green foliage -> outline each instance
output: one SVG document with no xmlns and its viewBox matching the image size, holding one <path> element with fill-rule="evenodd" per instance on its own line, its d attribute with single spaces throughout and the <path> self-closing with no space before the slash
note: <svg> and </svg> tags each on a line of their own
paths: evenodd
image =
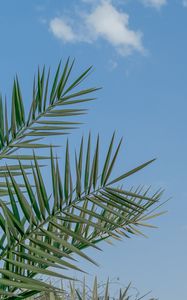
<svg viewBox="0 0 187 300">
<path fill-rule="evenodd" d="M 141 295 L 137 288 L 135 288 L 130 282 L 126 287 L 124 284 L 120 283 L 119 279 L 110 281 L 108 278 L 107 283 L 99 282 L 97 277 L 94 278 L 93 288 L 86 284 L 85 278 L 77 283 L 70 281 L 68 285 L 64 285 L 63 281 L 61 279 L 61 284 L 58 292 L 50 293 L 40 293 L 37 297 L 38 300 L 43 300 L 47 299 L 52 300 L 111 300 L 109 299 L 116 300 L 138 300 L 142 299 L 147 300 L 158 300 L 158 299 L 150 297 L 151 292 L 148 292 L 143 295 Z"/>
<path fill-rule="evenodd" d="M 115 147 L 115 135 L 113 135 L 108 147 L 104 162 L 100 164 L 100 137 L 93 148 L 90 135 L 87 141 L 82 138 L 79 150 L 75 155 L 75 159 L 71 158 L 68 141 L 66 147 L 63 168 L 59 163 L 58 159 L 54 154 L 53 145 L 41 143 L 41 139 L 53 135 L 66 134 L 68 130 L 74 129 L 75 122 L 67 121 L 67 117 L 72 117 L 85 113 L 85 109 L 71 108 L 63 108 L 92 100 L 86 96 L 98 88 L 77 89 L 82 81 L 86 78 L 92 68 L 89 68 L 70 84 L 69 80 L 74 62 L 70 63 L 69 58 L 61 72 L 61 63 L 58 67 L 50 89 L 49 84 L 50 71 L 45 75 L 45 67 L 41 73 L 38 69 L 37 80 L 34 80 L 32 101 L 29 113 L 26 118 L 18 77 L 14 80 L 12 95 L 11 120 L 8 119 L 7 104 L 0 99 L 0 160 L 9 159 L 14 159 L 17 163 L 0 166 L 0 226 L 1 230 L 0 247 L 0 292 L 1 298 L 15 299 L 25 298 L 40 291 L 52 291 L 56 289 L 53 285 L 44 283 L 38 275 L 52 276 L 64 279 L 72 279 L 64 273 L 68 269 L 83 271 L 72 256 L 74 254 L 92 263 L 97 264 L 91 257 L 84 253 L 83 249 L 91 247 L 99 251 L 98 243 L 109 238 L 119 239 L 141 233 L 140 226 L 152 226 L 145 222 L 156 215 L 151 210 L 155 210 L 162 194 L 160 190 L 152 194 L 149 189 L 135 188 L 128 190 L 122 187 L 120 182 L 149 165 L 153 160 L 147 162 L 112 179 L 113 170 L 119 153 L 121 142 Z M 48 191 L 46 187 L 46 179 L 42 172 L 43 166 L 39 162 L 42 158 L 50 163 L 51 171 L 48 177 L 51 179 L 52 191 Z M 47 147 L 51 149 L 48 156 L 35 153 L 28 153 L 29 148 L 40 149 Z M 21 149 L 21 154 L 17 155 L 16 151 Z M 30 162 L 25 165 L 25 160 Z M 91 153 L 92 148 L 96 150 Z"/>
</svg>

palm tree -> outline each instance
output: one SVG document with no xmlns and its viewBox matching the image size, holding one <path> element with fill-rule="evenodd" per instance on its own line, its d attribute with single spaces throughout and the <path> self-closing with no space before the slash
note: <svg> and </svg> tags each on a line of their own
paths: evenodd
<svg viewBox="0 0 187 300">
<path fill-rule="evenodd" d="M 70 154 L 68 142 L 66 143 L 65 160 L 63 170 L 54 152 L 54 145 L 42 143 L 44 137 L 64 135 L 79 125 L 73 118 L 85 113 L 85 109 L 76 107 L 94 99 L 89 95 L 99 89 L 95 88 L 79 89 L 81 82 L 92 72 L 90 67 L 70 83 L 70 76 L 72 72 L 74 63 L 68 59 L 63 68 L 59 63 L 53 81 L 50 80 L 50 69 L 46 74 L 45 67 L 39 72 L 34 80 L 31 107 L 26 117 L 19 81 L 16 76 L 13 85 L 11 110 L 8 109 L 9 105 L 0 96 L 0 158 L 1 162 L 0 171 L 0 230 L 1 234 L 0 243 L 0 292 L 1 298 L 12 299 L 25 298 L 41 291 L 53 291 L 56 287 L 41 280 L 41 275 L 52 276 L 64 279 L 72 279 L 65 274 L 65 269 L 70 269 L 82 271 L 72 256 L 74 254 L 96 265 L 97 263 L 85 253 L 84 248 L 91 247 L 99 251 L 98 243 L 109 238 L 119 239 L 140 233 L 139 226 L 148 226 L 145 222 L 156 215 L 152 211 L 156 209 L 162 193 L 160 190 L 155 193 L 145 189 L 139 188 L 127 190 L 120 185 L 123 180 L 150 164 L 153 160 L 147 162 L 115 178 L 111 179 L 113 171 L 122 141 L 115 146 L 115 133 L 112 137 L 102 167 L 99 161 L 100 146 L 98 137 L 95 146 L 92 145 L 91 136 L 86 140 L 82 138 L 78 151 L 75 155 L 74 168 L 72 168 L 73 162 Z M 42 171 L 45 167 L 41 163 L 44 159 L 50 166 L 50 171 L 47 182 Z M 51 182 L 51 191 L 47 187 L 49 178 Z M 44 147 L 50 149 L 47 156 Z M 90 151 L 94 148 L 93 155 Z"/>
</svg>

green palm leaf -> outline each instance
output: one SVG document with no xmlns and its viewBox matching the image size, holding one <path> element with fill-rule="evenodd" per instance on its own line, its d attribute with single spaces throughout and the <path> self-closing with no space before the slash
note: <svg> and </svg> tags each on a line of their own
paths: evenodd
<svg viewBox="0 0 187 300">
<path fill-rule="evenodd" d="M 0 225 L 3 236 L 0 245 L 0 259 L 4 266 L 0 271 L 1 277 L 0 281 L 1 289 L 6 296 L 8 292 L 16 296 L 22 294 L 21 288 L 26 289 L 29 295 L 33 290 L 42 291 L 46 289 L 37 275 L 41 274 L 63 278 L 67 278 L 66 269 L 82 270 L 76 261 L 72 262 L 72 253 L 76 254 L 78 258 L 82 258 L 92 263 L 97 264 L 91 257 L 84 253 L 84 248 L 91 247 L 100 250 L 96 243 L 111 238 L 120 239 L 125 236 L 129 237 L 135 234 L 142 234 L 139 228 L 147 226 L 146 222 L 151 206 L 156 207 L 161 196 L 161 191 L 151 194 L 149 190 L 135 189 L 128 190 L 112 185 L 142 169 L 152 162 L 152 160 L 110 181 L 121 142 L 114 150 L 114 136 L 113 136 L 106 154 L 105 162 L 103 168 L 99 162 L 99 137 L 94 152 L 91 156 L 91 137 L 89 136 L 84 153 L 84 139 L 82 138 L 78 158 L 76 154 L 74 168 L 70 164 L 70 154 L 68 141 L 66 148 L 64 170 L 60 168 L 58 161 L 55 157 L 51 147 L 51 180 L 53 195 L 49 195 L 36 155 L 33 156 L 32 177 L 35 181 L 33 186 L 30 181 L 30 175 L 27 175 L 24 167 L 21 162 L 19 171 L 22 175 L 25 191 L 20 187 L 12 173 L 14 169 L 6 168 L 9 175 L 6 179 L 7 190 L 11 201 L 9 205 L 0 199 L 1 214 L 0 219 Z M 32 289 L 29 282 L 29 278 L 34 280 Z M 90 180 L 85 182 L 85 176 Z"/>
<path fill-rule="evenodd" d="M 86 283 L 85 278 L 77 283 L 78 284 L 70 282 L 66 289 L 65 293 L 63 293 L 63 290 L 53 294 L 55 298 L 59 298 L 63 300 L 69 300 L 67 299 L 76 300 L 87 300 L 85 299 L 97 300 L 101 299 L 106 300 L 112 299 L 121 300 L 147 300 L 158 300 L 158 299 L 150 297 L 151 292 L 147 292 L 145 295 L 140 295 L 138 289 L 133 286 L 131 282 L 125 287 L 118 279 L 117 281 L 108 279 L 106 283 L 99 283 L 96 276 L 93 283 L 93 287 L 89 287 Z M 46 293 L 42 293 L 37 297 L 42 297 L 47 296 Z M 61 281 L 61 286 L 63 286 L 63 281 Z"/>
<path fill-rule="evenodd" d="M 33 87 L 32 103 L 29 112 L 28 117 L 25 116 L 25 111 L 18 77 L 15 78 L 13 85 L 12 96 L 11 119 L 9 124 L 7 113 L 7 104 L 3 105 L 2 97 L 0 95 L 0 159 L 7 158 L 15 158 L 10 154 L 21 148 L 42 148 L 46 146 L 39 141 L 44 137 L 51 135 L 58 135 L 67 134 L 67 130 L 70 131 L 78 127 L 72 125 L 78 125 L 78 122 L 74 122 L 66 121 L 65 117 L 70 117 L 84 114 L 87 110 L 74 108 L 68 109 L 67 106 L 93 100 L 95 98 L 88 98 L 87 95 L 99 89 L 96 88 L 80 89 L 77 88 L 89 74 L 91 70 L 91 66 L 85 71 L 72 83 L 69 82 L 73 67 L 74 61 L 71 63 L 69 59 L 68 59 L 63 69 L 59 63 L 56 73 L 52 82 L 51 89 L 49 84 L 50 78 L 50 72 L 48 71 L 46 76 L 45 66 L 41 73 L 39 69 L 38 70 L 37 80 L 34 80 Z M 29 139 L 30 136 L 37 136 L 38 143 L 32 143 Z M 21 156 L 20 159 L 24 159 L 26 158 Z M 58 121 L 55 120 L 58 116 Z"/>
<path fill-rule="evenodd" d="M 54 79 L 50 80 L 50 71 L 46 72 L 45 67 L 43 68 L 42 73 L 38 68 L 37 80 L 34 78 L 32 101 L 29 111 L 28 116 L 26 116 L 21 90 L 17 75 L 13 83 L 12 94 L 12 102 L 10 112 L 11 115 L 9 119 L 7 108 L 6 99 L 4 104 L 1 94 L 0 97 L 0 160 L 34 160 L 33 155 L 28 151 L 34 149 L 42 149 L 51 147 L 51 145 L 41 142 L 45 138 L 51 136 L 57 136 L 66 135 L 73 130 L 77 128 L 82 123 L 67 120 L 67 116 L 69 118 L 85 114 L 88 110 L 76 108 L 78 104 L 95 99 L 87 96 L 98 89 L 96 88 L 81 89 L 79 87 L 82 82 L 89 74 L 91 70 L 91 66 L 86 70 L 72 82 L 71 77 L 73 69 L 74 61 L 71 63 L 69 58 L 65 63 L 63 68 L 60 63 L 54 76 Z M 0 167 L 0 178 L 6 177 L 7 174 L 3 171 L 4 166 Z M 6 196 L 8 193 L 6 188 L 0 191 L 0 196 Z M 48 159 L 48 157 L 44 155 L 36 155 L 37 159 Z M 11 175 L 15 175 L 19 176 L 20 172 L 15 173 Z M 23 164 L 21 168 L 29 168 Z M 0 184 L 5 182 L 2 178 Z M 21 154 L 15 152 L 19 150 Z M 57 145 L 52 145 L 54 147 Z"/>
</svg>

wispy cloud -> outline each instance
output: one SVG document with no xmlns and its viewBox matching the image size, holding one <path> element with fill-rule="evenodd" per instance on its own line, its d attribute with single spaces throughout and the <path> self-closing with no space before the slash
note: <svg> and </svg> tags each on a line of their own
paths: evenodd
<svg viewBox="0 0 187 300">
<path fill-rule="evenodd" d="M 159 9 L 163 6 L 167 4 L 167 0 L 142 0 L 143 4 L 145 4 L 147 6 L 151 6 L 157 9 Z"/>
<path fill-rule="evenodd" d="M 187 0 L 183 0 L 182 5 L 183 3 L 183 6 L 187 8 Z"/>
<path fill-rule="evenodd" d="M 55 17 L 55 18 L 51 20 L 49 26 L 51 31 L 54 35 L 57 38 L 64 41 L 65 42 L 73 42 L 77 41 L 77 37 L 70 25 L 67 24 L 63 19 Z"/>
<path fill-rule="evenodd" d="M 97 1 L 95 0 L 81 0 L 82 2 L 87 3 L 93 3 Z"/>
<path fill-rule="evenodd" d="M 112 45 L 123 55 L 130 54 L 134 49 L 141 52 L 143 51 L 142 40 L 142 34 L 138 31 L 134 31 L 129 28 L 129 15 L 125 13 L 119 11 L 111 4 L 105 1 L 102 4 L 98 5 L 94 11 L 86 17 L 86 23 L 89 28 L 90 26 L 90 32 L 95 32 L 95 39 L 100 37 L 108 41 Z"/>
<path fill-rule="evenodd" d="M 99 4 L 90 12 L 84 14 L 78 18 L 77 17 L 72 25 L 63 18 L 64 17 L 51 19 L 49 26 L 51 31 L 55 37 L 64 42 L 87 42 L 92 43 L 98 40 L 102 40 L 107 42 L 111 45 L 122 55 L 128 55 L 135 51 L 142 53 L 144 52 L 144 49 L 142 41 L 142 32 L 130 29 L 129 24 L 129 15 L 124 12 L 120 11 L 113 5 L 109 1 L 104 0 Z"/>
<path fill-rule="evenodd" d="M 111 59 L 108 61 L 108 67 L 110 71 L 111 71 L 117 68 L 118 64 L 119 63 L 115 60 Z"/>
</svg>

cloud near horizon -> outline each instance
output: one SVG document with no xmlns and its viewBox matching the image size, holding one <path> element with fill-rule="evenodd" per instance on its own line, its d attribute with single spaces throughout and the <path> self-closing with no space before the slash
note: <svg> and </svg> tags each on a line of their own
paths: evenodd
<svg viewBox="0 0 187 300">
<path fill-rule="evenodd" d="M 116 49 L 118 53 L 124 56 L 131 54 L 134 50 L 144 54 L 144 48 L 142 42 L 142 33 L 139 31 L 135 31 L 129 28 L 129 15 L 125 13 L 120 11 L 109 2 L 107 1 L 103 1 L 98 5 L 89 13 L 83 15 L 72 24 L 68 22 L 63 18 L 56 17 L 51 20 L 49 24 L 50 30 L 56 38 L 64 42 L 68 43 L 83 42 L 92 43 L 100 39 L 107 42 Z"/>
</svg>

